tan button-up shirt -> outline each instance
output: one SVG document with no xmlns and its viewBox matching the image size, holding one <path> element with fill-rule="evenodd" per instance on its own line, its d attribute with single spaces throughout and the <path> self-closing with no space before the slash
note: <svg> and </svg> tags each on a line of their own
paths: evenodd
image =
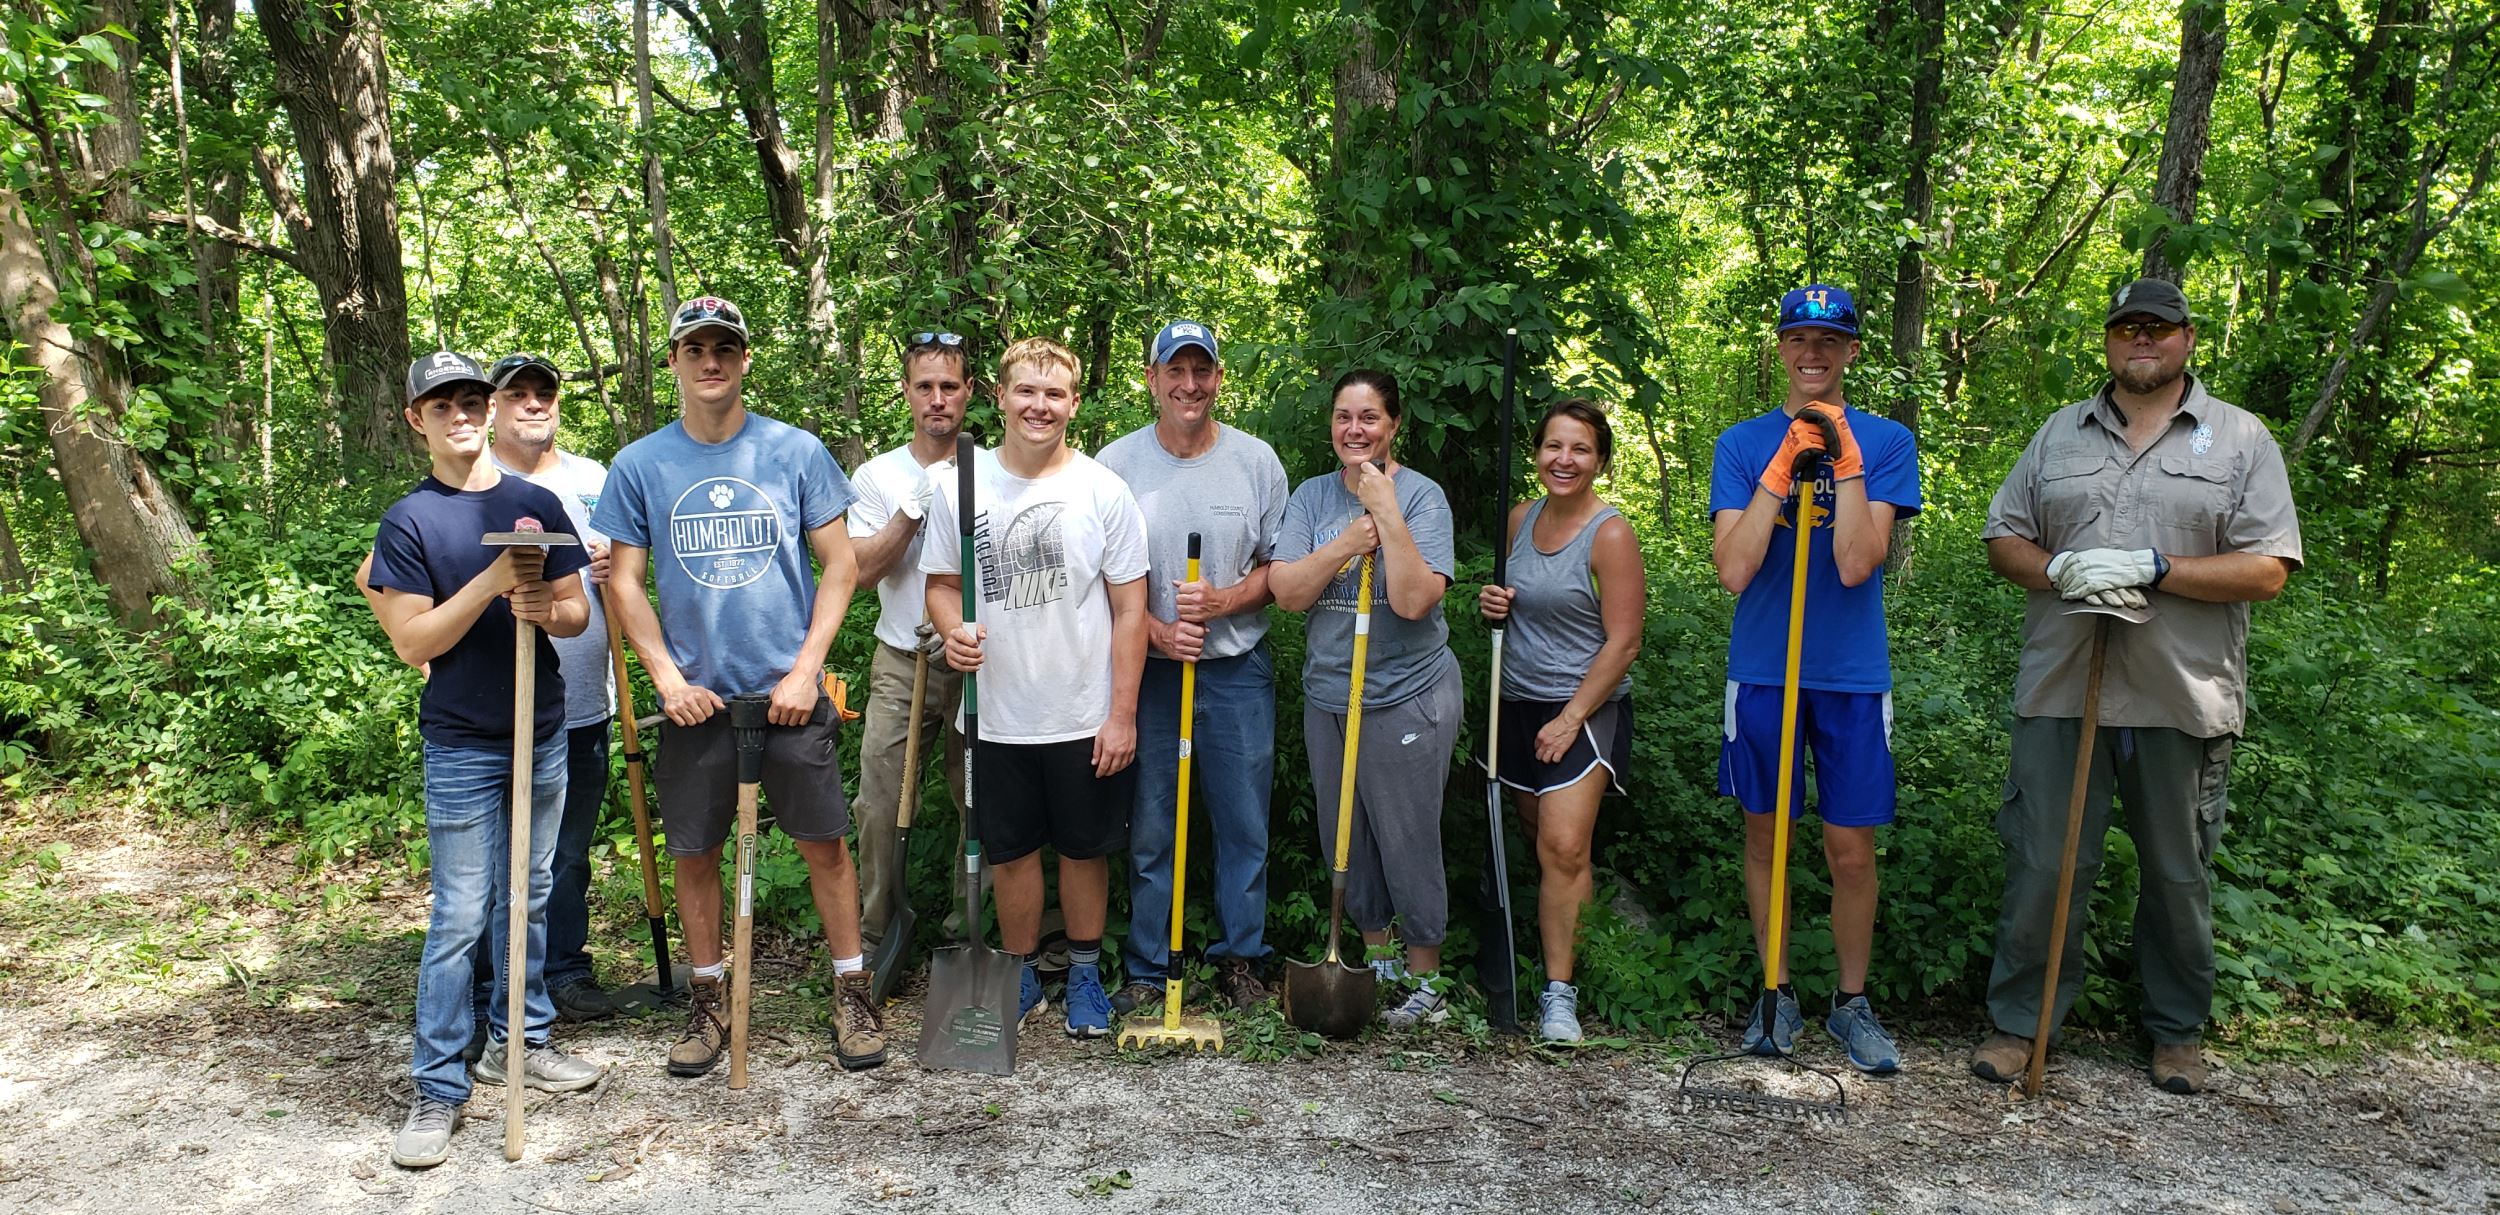
<svg viewBox="0 0 2500 1215">
<path fill-rule="evenodd" d="M 2261 419 L 2213 397 L 2192 376 L 2182 406 L 2167 430 L 2140 454 L 2129 449 L 2123 416 L 2103 393 L 2057 410 L 2035 435 L 1993 498 L 1982 539 L 2019 536 L 2053 553 L 2089 548 L 2152 549 L 2171 557 L 2249 552 L 2302 562 L 2300 529 L 2280 449 Z M 2153 619 L 2143 624 L 2112 623 L 2099 716 L 2102 726 L 2170 727 L 2201 738 L 2241 734 L 2246 716 L 2248 603 L 2205 603 L 2155 590 L 2151 591 Z M 2095 615 L 2066 615 L 2054 589 L 2028 591 L 2015 703 L 2018 716 L 2080 717 Z"/>
</svg>

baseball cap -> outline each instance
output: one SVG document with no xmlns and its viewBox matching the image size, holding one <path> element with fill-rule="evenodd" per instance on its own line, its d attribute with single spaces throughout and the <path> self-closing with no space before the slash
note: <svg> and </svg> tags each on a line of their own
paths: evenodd
<svg viewBox="0 0 2500 1215">
<path fill-rule="evenodd" d="M 474 381 L 491 393 L 496 385 L 473 358 L 456 352 L 441 351 L 419 357 L 411 361 L 406 374 L 406 402 L 412 404 L 446 386 L 465 381 Z"/>
<path fill-rule="evenodd" d="M 551 383 L 561 384 L 561 373 L 554 363 L 541 356 L 528 353 L 516 353 L 498 360 L 489 370 L 489 377 L 496 390 L 504 389 L 522 370 L 535 370 L 545 375 Z"/>
<path fill-rule="evenodd" d="M 749 333 L 741 310 L 735 305 L 721 298 L 707 295 L 684 301 L 673 315 L 667 341 L 674 343 L 693 330 L 708 326 L 725 328 L 735 332 L 742 343 L 749 342 Z"/>
<path fill-rule="evenodd" d="M 1814 283 L 1788 292 L 1781 297 L 1778 331 L 1809 327 L 1830 329 L 1853 337 L 1859 334 L 1859 315 L 1853 298 L 1847 290 L 1826 284 Z"/>
<path fill-rule="evenodd" d="M 2188 307 L 2180 288 L 2171 282 L 2155 278 L 2141 278 L 2122 287 L 2113 296 L 2106 315 L 2105 324 L 2118 322 L 2123 316 L 2140 314 L 2175 323 L 2187 323 Z"/>
<path fill-rule="evenodd" d="M 1163 327 L 1156 335 L 1150 347 L 1150 363 L 1159 365 L 1169 361 L 1171 357 L 1186 347 L 1197 346 L 1204 349 L 1210 359 L 1220 362 L 1217 338 L 1207 326 L 1193 320 L 1174 320 Z"/>
</svg>

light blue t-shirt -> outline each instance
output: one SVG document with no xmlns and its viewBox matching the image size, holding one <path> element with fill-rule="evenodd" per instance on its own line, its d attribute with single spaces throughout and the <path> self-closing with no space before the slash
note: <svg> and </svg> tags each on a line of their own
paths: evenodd
<svg viewBox="0 0 2500 1215">
<path fill-rule="evenodd" d="M 1891 691 L 1881 572 L 1854 588 L 1842 585 L 1832 550 L 1836 492 L 1828 464 L 1815 480 L 1800 686 L 1827 691 L 1879 693 Z M 1760 570 L 1739 597 L 1731 634 L 1727 678 L 1740 683 L 1780 686 L 1784 683 L 1795 536 L 1794 504 L 1784 506 Z M 1918 462 L 1912 432 L 1897 422 L 1844 405 L 1846 421 L 1861 450 L 1868 500 L 1892 504 L 1899 519 L 1915 515 L 1921 508 Z M 1794 420 L 1777 408 L 1728 428 L 1716 442 L 1708 511 L 1743 510 L 1753 498 L 1761 475 L 1778 452 Z"/>
<path fill-rule="evenodd" d="M 658 585 L 660 618 L 669 653 L 689 683 L 723 696 L 767 692 L 792 668 L 811 616 L 816 588 L 806 534 L 841 518 L 853 498 L 849 484 L 822 442 L 793 426 L 749 412 L 739 432 L 721 444 L 698 443 L 676 422 L 627 446 L 612 465 L 591 522 L 615 543 L 648 549 Z"/>
</svg>

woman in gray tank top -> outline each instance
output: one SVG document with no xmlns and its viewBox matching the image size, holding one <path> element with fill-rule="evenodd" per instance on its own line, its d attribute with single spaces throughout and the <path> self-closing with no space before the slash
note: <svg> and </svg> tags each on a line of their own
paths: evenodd
<svg viewBox="0 0 2500 1215">
<path fill-rule="evenodd" d="M 1625 791 L 1631 752 L 1630 668 L 1641 647 L 1645 578 L 1638 542 L 1627 520 L 1596 496 L 1594 482 L 1610 465 L 1614 437 L 1602 410 L 1583 398 L 1554 402 L 1535 428 L 1531 457 L 1547 496 L 1515 506 L 1508 520 L 1510 586 L 1486 586 L 1479 594 L 1480 611 L 1488 621 L 1507 621 L 1498 755 L 1500 780 L 1509 787 L 1524 828 L 1535 839 L 1541 867 L 1538 918 L 1548 981 L 1540 999 L 1540 1035 L 1547 1040 L 1579 1040 L 1573 954 L 1581 907 L 1592 896 L 1591 839 L 1601 796 Z"/>
</svg>

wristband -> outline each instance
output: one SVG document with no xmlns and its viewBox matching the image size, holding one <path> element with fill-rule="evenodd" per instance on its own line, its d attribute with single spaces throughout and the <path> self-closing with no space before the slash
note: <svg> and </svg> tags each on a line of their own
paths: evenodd
<svg viewBox="0 0 2500 1215">
<path fill-rule="evenodd" d="M 2154 568 L 2154 575 L 2148 585 L 2157 589 L 2171 571 L 2171 565 L 2167 558 L 2157 550 L 2153 550 Z"/>
</svg>

